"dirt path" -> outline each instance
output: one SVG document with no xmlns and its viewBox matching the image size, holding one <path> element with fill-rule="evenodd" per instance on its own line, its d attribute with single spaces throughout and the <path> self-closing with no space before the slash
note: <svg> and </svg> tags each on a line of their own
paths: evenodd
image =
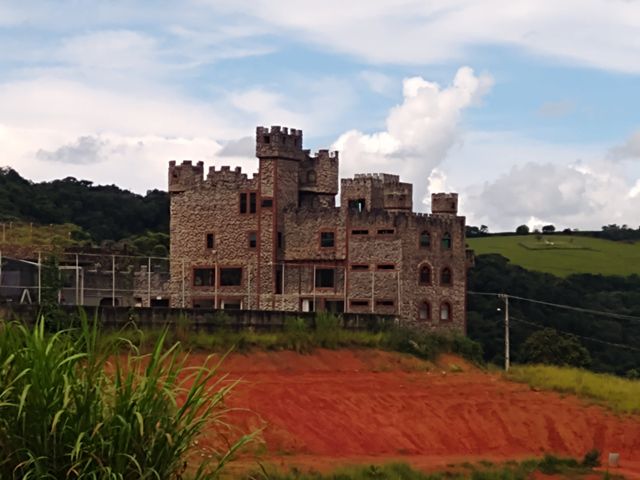
<svg viewBox="0 0 640 480">
<path fill-rule="evenodd" d="M 426 370 L 427 364 L 412 358 L 390 353 L 363 350 L 359 351 L 319 351 L 310 356 L 287 352 L 234 355 L 225 362 L 224 368 L 232 377 L 244 380 L 230 398 L 229 405 L 249 410 L 234 417 L 245 431 L 263 426 L 267 461 L 325 469 L 348 463 L 382 463 L 393 460 L 407 461 L 419 467 L 438 468 L 453 463 L 485 459 L 495 461 L 518 459 L 550 453 L 580 457 L 591 448 L 599 448 L 605 458 L 609 452 L 620 452 L 622 465 L 630 478 L 640 478 L 640 418 L 616 415 L 572 397 L 563 397 L 554 393 L 533 391 L 527 386 L 505 381 L 498 375 L 492 375 L 467 367 L 460 373 L 451 372 L 450 364 L 462 365 L 461 360 L 446 357 L 439 367 Z M 195 355 L 191 360 L 197 364 L 201 359 Z"/>
</svg>

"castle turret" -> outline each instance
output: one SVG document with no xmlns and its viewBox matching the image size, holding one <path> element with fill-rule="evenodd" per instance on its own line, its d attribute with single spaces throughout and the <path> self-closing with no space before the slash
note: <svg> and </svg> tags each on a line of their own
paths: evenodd
<svg viewBox="0 0 640 480">
<path fill-rule="evenodd" d="M 181 165 L 177 165 L 175 160 L 169 162 L 169 178 L 168 184 L 170 193 L 175 193 L 182 192 L 201 184 L 203 180 L 204 172 L 204 162 L 200 161 L 194 166 L 192 161 L 183 161 Z"/>
<path fill-rule="evenodd" d="M 256 156 L 261 159 L 264 158 L 275 158 L 293 160 L 302 160 L 307 156 L 302 149 L 303 134 L 302 130 L 283 128 L 279 126 L 273 126 L 269 129 L 265 127 L 257 127 L 256 132 Z"/>
<path fill-rule="evenodd" d="M 433 193 L 432 196 L 431 205 L 431 209 L 433 214 L 439 214 L 456 215 L 458 210 L 458 194 L 454 193 Z"/>
</svg>

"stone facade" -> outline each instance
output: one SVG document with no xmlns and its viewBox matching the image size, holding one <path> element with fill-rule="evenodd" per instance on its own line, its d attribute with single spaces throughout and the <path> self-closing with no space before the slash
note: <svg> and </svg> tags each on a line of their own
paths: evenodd
<svg viewBox="0 0 640 480">
<path fill-rule="evenodd" d="M 205 178 L 203 162 L 169 162 L 169 191 L 171 195 L 171 269 L 170 292 L 171 306 L 186 308 L 231 308 L 294 311 L 328 311 L 397 315 L 402 321 L 420 323 L 431 328 L 465 331 L 466 271 L 472 260 L 465 247 L 465 218 L 457 215 L 457 194 L 433 194 L 431 215 L 412 212 L 412 184 L 400 182 L 398 175 L 368 174 L 340 181 L 340 207 L 335 204 L 338 188 L 338 153 L 321 150 L 314 155 L 302 148 L 302 131 L 277 127 L 258 127 L 256 133 L 256 154 L 259 160 L 259 172 L 252 177 L 227 167 L 210 168 Z"/>
</svg>

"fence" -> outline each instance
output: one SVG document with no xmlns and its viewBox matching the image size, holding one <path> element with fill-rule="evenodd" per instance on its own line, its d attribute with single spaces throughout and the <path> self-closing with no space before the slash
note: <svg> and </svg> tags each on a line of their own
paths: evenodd
<svg viewBox="0 0 640 480">
<path fill-rule="evenodd" d="M 169 306 L 167 288 L 169 280 L 169 261 L 165 258 L 83 253 L 63 253 L 53 257 L 49 254 L 40 252 L 28 257 L 18 258 L 6 255 L 0 249 L 0 301 L 21 304 L 41 303 L 44 295 L 53 293 L 60 304 L 95 306 Z"/>
</svg>

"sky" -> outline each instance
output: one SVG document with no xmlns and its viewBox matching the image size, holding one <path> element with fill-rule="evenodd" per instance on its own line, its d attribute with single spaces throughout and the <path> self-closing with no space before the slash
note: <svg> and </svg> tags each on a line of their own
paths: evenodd
<svg viewBox="0 0 640 480">
<path fill-rule="evenodd" d="M 534 228 L 551 223 L 558 228 L 597 229 L 612 222 L 638 228 L 640 219 L 640 0 L 349 0 L 193 0 L 171 1 L 65 0 L 0 0 L 0 166 L 10 166 L 30 180 L 39 181 L 71 176 L 101 184 L 115 184 L 139 193 L 166 188 L 169 160 L 203 160 L 208 165 L 242 166 L 249 174 L 257 169 L 254 144 L 255 126 L 278 125 L 304 129 L 305 149 L 339 149 L 341 178 L 367 172 L 395 173 L 414 185 L 414 209 L 428 212 L 430 192 L 458 191 L 461 211 L 471 225 L 487 225 L 491 231 L 509 231 L 524 223 Z"/>
</svg>

